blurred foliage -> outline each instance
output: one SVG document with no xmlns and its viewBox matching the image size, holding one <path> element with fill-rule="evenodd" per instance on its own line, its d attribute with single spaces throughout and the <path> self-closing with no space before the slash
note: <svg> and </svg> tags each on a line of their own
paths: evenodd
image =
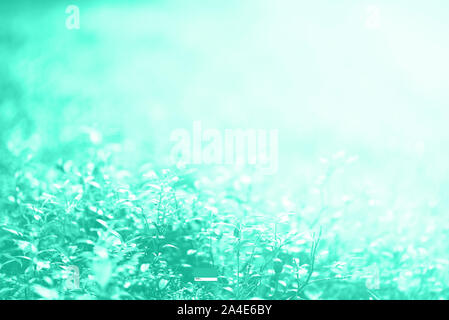
<svg viewBox="0 0 449 320">
<path fill-rule="evenodd" d="M 397 240 L 398 235 L 384 233 L 377 239 L 361 239 L 357 250 L 348 251 L 339 239 L 341 210 L 348 210 L 349 203 L 342 208 L 319 207 L 315 209 L 306 207 L 293 210 L 288 200 L 275 205 L 253 193 L 250 177 L 229 176 L 221 179 L 197 178 L 197 172 L 185 168 L 157 169 L 151 164 L 144 164 L 130 171 L 115 164 L 109 146 L 93 149 L 83 161 L 61 160 L 54 163 L 44 163 L 27 156 L 15 158 L 14 162 L 20 164 L 14 173 L 2 179 L 0 234 L 0 298 L 8 299 L 286 299 L 437 299 L 446 297 L 447 260 L 435 258 L 436 247 L 419 245 L 426 233 L 418 239 L 408 238 Z M 217 282 L 204 283 L 193 281 L 194 268 L 215 268 L 219 275 Z M 67 270 L 75 265 L 80 271 L 80 289 L 69 289 L 67 280 L 72 276 Z M 389 238 L 393 238 L 398 247 L 391 248 Z"/>
</svg>

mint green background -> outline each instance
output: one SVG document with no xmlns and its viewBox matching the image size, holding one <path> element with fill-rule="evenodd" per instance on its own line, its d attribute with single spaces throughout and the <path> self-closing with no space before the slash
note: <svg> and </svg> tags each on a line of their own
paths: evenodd
<svg viewBox="0 0 449 320">
<path fill-rule="evenodd" d="M 65 29 L 66 3 L 59 1 L 3 1 L 0 5 L 0 146 L 1 157 L 0 203 L 0 295 L 1 299 L 74 298 L 157 299 L 200 298 L 246 298 L 401 299 L 439 299 L 448 297 L 447 201 L 448 193 L 448 137 L 449 7 L 445 1 L 265 1 L 188 1 L 74 2 L 80 7 L 81 29 Z M 279 129 L 279 172 L 272 176 L 260 176 L 249 167 L 243 170 L 205 166 L 180 170 L 169 163 L 170 133 L 179 128 L 190 129 L 196 119 L 211 128 Z M 215 288 L 196 286 L 186 275 L 206 256 L 204 264 L 211 264 L 211 250 L 224 279 Z M 82 289 L 78 291 L 63 290 L 62 266 L 79 265 Z M 367 6 L 376 5 L 380 10 L 380 29 L 366 29 Z M 365 268 L 379 268 L 380 288 L 368 289 Z M 136 250 L 117 244 L 111 231 L 118 232 L 122 242 L 136 240 Z M 321 227 L 322 233 L 315 258 L 311 259 L 311 247 Z M 249 248 L 258 248 L 261 262 L 252 260 Z M 295 238 L 290 248 L 279 247 L 280 241 Z M 176 255 L 161 249 L 168 244 L 177 247 Z M 154 170 L 158 177 L 141 177 L 148 170 Z M 231 228 L 246 230 L 250 233 L 244 237 Z M 187 236 L 197 240 L 183 248 Z M 144 183 L 163 186 L 160 192 Z M 316 259 L 315 273 L 306 277 Z M 236 273 L 247 262 L 252 268 Z M 252 179 L 249 185 L 241 177 L 247 175 Z M 74 201 L 81 187 L 82 199 Z M 139 210 L 149 219 L 146 225 Z M 229 235 L 221 237 L 210 230 Z M 294 257 L 301 261 L 296 269 Z M 106 229 L 97 219 L 107 222 Z M 171 174 L 161 173 L 167 167 Z M 155 210 L 153 200 L 160 203 Z"/>
</svg>

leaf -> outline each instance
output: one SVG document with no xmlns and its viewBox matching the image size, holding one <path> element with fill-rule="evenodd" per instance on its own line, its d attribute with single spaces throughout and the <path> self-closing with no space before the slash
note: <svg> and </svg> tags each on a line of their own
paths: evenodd
<svg viewBox="0 0 449 320">
<path fill-rule="evenodd" d="M 153 184 L 145 184 L 145 187 L 149 187 L 155 189 L 159 191 L 161 190 L 161 187 L 157 185 Z"/>
<path fill-rule="evenodd" d="M 50 261 L 37 261 L 36 264 L 36 270 L 39 271 L 43 269 L 49 269 L 50 267 Z"/>
<path fill-rule="evenodd" d="M 150 265 L 148 264 L 142 264 L 140 268 L 141 272 L 146 272 L 149 268 Z"/>
<path fill-rule="evenodd" d="M 216 222 L 218 223 L 214 223 L 214 227 L 221 226 L 225 227 L 234 228 L 232 229 L 236 228 L 236 225 L 230 223 L 220 222 Z"/>
<path fill-rule="evenodd" d="M 104 222 L 106 221 L 99 219 L 97 219 L 95 220 L 106 228 L 108 229 L 109 227 L 107 223 L 108 222 Z"/>
<path fill-rule="evenodd" d="M 55 290 L 49 289 L 44 287 L 40 285 L 35 285 L 34 288 L 35 292 L 45 299 L 58 299 L 59 296 L 57 291 Z"/>
<path fill-rule="evenodd" d="M 168 284 L 169 281 L 165 279 L 161 279 L 159 282 L 159 289 L 161 290 L 165 289 Z"/>
<path fill-rule="evenodd" d="M 162 247 L 163 248 L 173 248 L 177 250 L 180 250 L 178 247 L 171 244 L 167 244 Z"/>
<path fill-rule="evenodd" d="M 279 280 L 278 283 L 285 288 L 287 287 L 287 285 L 285 281 L 281 280 Z"/>
<path fill-rule="evenodd" d="M 122 239 L 121 235 L 116 231 L 111 229 L 108 231 L 120 240 L 122 240 Z"/>
<path fill-rule="evenodd" d="M 223 289 L 231 293 L 234 293 L 234 290 L 230 287 L 224 287 Z"/>
<path fill-rule="evenodd" d="M 17 240 L 14 241 L 16 242 L 18 247 L 22 250 L 26 250 L 29 249 L 33 251 L 34 252 L 36 251 L 36 247 L 35 249 L 34 245 L 27 241 Z"/>
<path fill-rule="evenodd" d="M 19 236 L 23 237 L 23 234 L 15 230 L 6 228 L 4 227 L 1 228 L 6 231 L 16 235 Z"/>
<path fill-rule="evenodd" d="M 88 183 L 92 186 L 98 189 L 101 189 L 100 185 L 96 182 L 94 181 L 89 181 Z"/>
</svg>

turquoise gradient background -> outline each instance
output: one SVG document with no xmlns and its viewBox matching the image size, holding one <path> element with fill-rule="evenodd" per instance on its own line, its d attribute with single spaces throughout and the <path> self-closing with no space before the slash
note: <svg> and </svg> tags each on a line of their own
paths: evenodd
<svg viewBox="0 0 449 320">
<path fill-rule="evenodd" d="M 348 264 L 353 252 L 377 250 L 372 259 L 384 270 L 403 270 L 395 275 L 384 275 L 387 282 L 400 283 L 400 289 L 390 287 L 374 295 L 381 298 L 447 298 L 448 233 L 449 159 L 447 122 L 449 118 L 449 5 L 444 1 L 283 1 L 253 0 L 231 1 L 132 1 L 124 3 L 101 1 L 75 1 L 80 10 L 80 30 L 68 30 L 65 26 L 67 3 L 59 1 L 3 1 L 0 5 L 0 151 L 3 155 L 3 199 L 9 195 L 9 179 L 22 164 L 18 159 L 30 157 L 42 165 L 51 165 L 60 159 L 78 161 L 88 158 L 95 148 L 113 150 L 115 164 L 133 173 L 145 162 L 159 169 L 170 167 L 170 132 L 180 128 L 191 129 L 193 121 L 201 121 L 205 127 L 220 129 L 279 129 L 279 171 L 273 176 L 259 176 L 250 169 L 242 172 L 231 167 L 224 168 L 228 176 L 251 175 L 255 204 L 263 199 L 273 206 L 263 214 L 284 211 L 301 214 L 302 231 L 315 231 L 321 225 L 328 246 L 339 245 L 338 260 Z M 196 168 L 196 179 L 220 177 L 223 168 L 205 166 Z M 379 28 L 367 28 L 369 5 L 379 9 Z M 384 265 L 381 256 L 393 256 L 400 251 L 404 256 Z M 228 187 L 216 178 L 214 193 L 226 192 Z M 426 281 L 438 291 L 416 289 Z M 435 273 L 422 275 L 423 264 Z M 347 298 L 340 294 L 316 297 Z M 404 296 L 392 294 L 397 289 Z M 335 290 L 330 284 L 327 293 Z"/>
</svg>

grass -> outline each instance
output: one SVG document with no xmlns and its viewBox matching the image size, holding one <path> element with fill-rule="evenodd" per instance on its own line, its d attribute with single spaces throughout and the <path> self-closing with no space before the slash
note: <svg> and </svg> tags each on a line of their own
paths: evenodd
<svg viewBox="0 0 449 320">
<path fill-rule="evenodd" d="M 199 178 L 196 170 L 184 168 L 157 169 L 152 164 L 144 164 L 130 170 L 119 166 L 105 148 L 91 146 L 89 158 L 74 161 L 61 159 L 53 163 L 43 162 L 36 158 L 9 155 L 9 162 L 3 159 L 0 230 L 0 299 L 313 299 L 357 299 L 444 298 L 448 290 L 440 280 L 444 275 L 444 259 L 431 262 L 426 252 L 412 252 L 411 247 L 391 249 L 385 235 L 364 249 L 351 251 L 347 245 L 338 241 L 338 219 L 323 219 L 326 212 L 338 212 L 337 208 L 319 207 L 312 219 L 307 219 L 306 210 L 285 211 L 252 193 L 252 184 L 248 179 L 230 175 L 228 179 L 217 184 L 211 179 Z M 196 282 L 193 275 L 197 268 L 212 268 L 218 271 L 218 282 Z M 79 269 L 79 289 L 67 288 L 73 266 Z"/>
</svg>

